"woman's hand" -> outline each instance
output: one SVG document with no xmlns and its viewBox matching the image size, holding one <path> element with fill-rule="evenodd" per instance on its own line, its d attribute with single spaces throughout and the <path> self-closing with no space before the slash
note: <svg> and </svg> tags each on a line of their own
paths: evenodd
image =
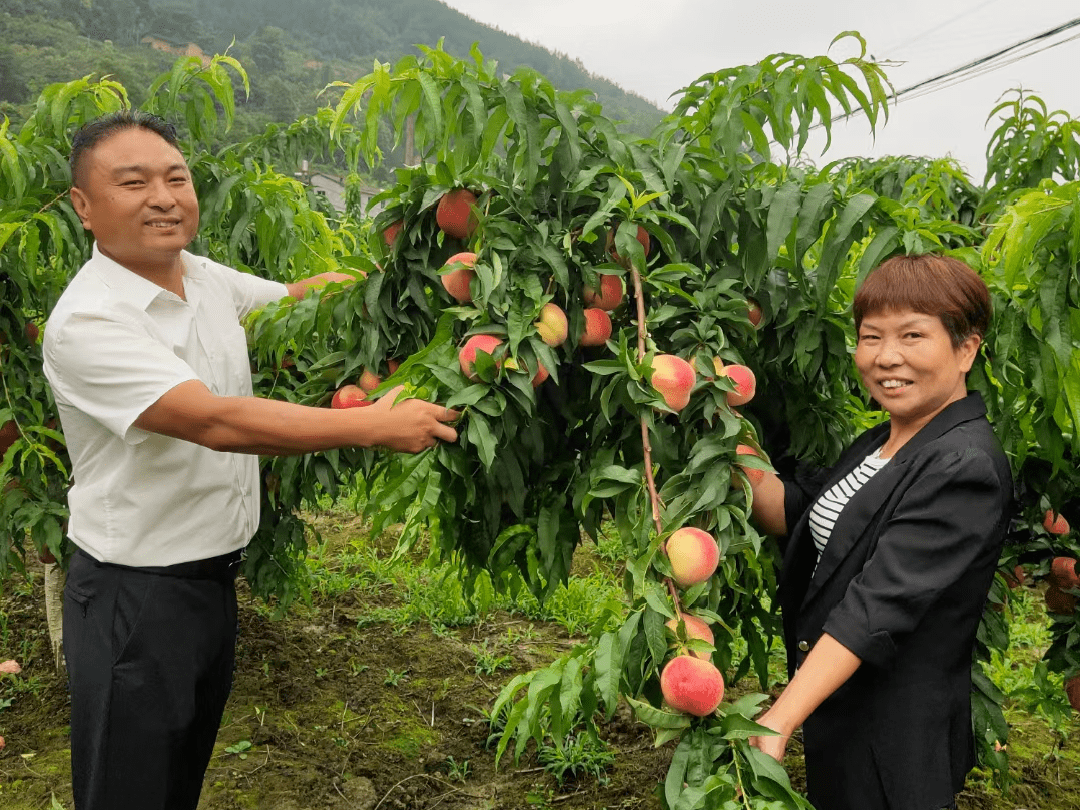
<svg viewBox="0 0 1080 810">
<path fill-rule="evenodd" d="M 770 717 L 771 712 L 767 712 L 755 722 L 779 733 L 775 736 L 753 736 L 749 738 L 749 744 L 775 759 L 778 762 L 782 762 L 790 735 L 790 732 L 785 733 L 775 719 Z"/>
</svg>

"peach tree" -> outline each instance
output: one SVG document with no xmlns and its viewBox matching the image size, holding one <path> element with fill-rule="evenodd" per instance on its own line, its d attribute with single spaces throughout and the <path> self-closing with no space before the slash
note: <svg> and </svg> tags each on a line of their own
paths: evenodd
<svg viewBox="0 0 1080 810">
<path fill-rule="evenodd" d="M 586 93 L 562 93 L 528 69 L 506 76 L 475 49 L 467 62 L 434 48 L 330 90 L 337 105 L 239 144 L 225 141 L 240 65 L 221 56 L 208 68 L 185 58 L 148 89 L 146 107 L 184 124 L 184 146 L 202 199 L 202 225 L 194 250 L 241 268 L 288 281 L 328 270 L 353 270 L 359 283 L 268 307 L 250 323 L 258 394 L 326 406 L 337 387 L 365 378 L 462 409 L 461 442 L 404 458 L 358 449 L 264 461 L 263 519 L 243 569 L 255 592 L 285 606 L 304 589 L 305 528 L 298 511 L 360 476 L 375 531 L 400 523 L 400 552 L 430 536 L 435 554 L 463 565 L 481 607 L 496 589 L 527 588 L 543 599 L 567 577 L 576 545 L 614 531 L 624 547 L 627 602 L 612 604 L 585 643 L 541 670 L 513 679 L 495 705 L 500 754 L 583 728 L 591 734 L 624 696 L 661 741 L 679 739 L 662 793 L 669 807 L 804 806 L 778 767 L 746 746 L 762 696 L 749 696 L 695 716 L 662 705 L 662 672 L 671 659 L 703 654 L 729 684 L 752 672 L 766 687 L 768 655 L 779 626 L 771 607 L 775 546 L 749 524 L 746 480 L 765 452 L 778 470 L 831 461 L 856 431 L 877 420 L 851 372 L 850 300 L 861 276 L 892 253 L 945 249 L 968 261 L 986 277 L 995 298 L 995 327 L 971 383 L 983 393 L 1017 476 L 1021 509 L 1002 564 L 1047 575 L 1053 555 L 1076 555 L 1071 539 L 1041 527 L 1045 510 L 1074 514 L 1080 373 L 1077 363 L 1077 123 L 1023 93 L 991 113 L 1004 115 L 989 147 L 988 189 L 973 183 L 950 161 L 892 158 L 814 166 L 801 158 L 812 127 L 855 112 L 877 127 L 886 115 L 886 80 L 864 54 L 843 61 L 778 54 L 754 65 L 709 73 L 682 90 L 674 112 L 647 139 L 622 133 Z M 65 558 L 63 491 L 69 466 L 33 336 L 90 246 L 66 199 L 68 138 L 77 124 L 127 103 L 126 89 L 112 80 L 87 78 L 45 89 L 34 116 L 16 132 L 0 126 L 0 332 L 2 467 L 0 575 L 22 567 L 28 552 Z M 400 140 L 411 127 L 421 162 L 398 170 L 373 224 L 355 201 L 339 215 L 287 172 L 305 157 L 377 165 L 389 130 Z M 682 527 L 704 532 L 716 542 L 718 568 L 704 581 L 679 587 L 665 549 L 670 535 Z M 1002 696 L 975 662 L 976 734 L 984 762 L 1004 769 Z M 658 355 L 694 359 L 697 371 L 687 404 L 676 408 L 652 382 Z M 1071 677 L 1080 669 L 1080 631 L 1073 607 L 1056 617 L 1048 666 Z M 608 340 L 586 339 L 587 291 L 618 289 Z M 754 370 L 757 397 L 733 408 L 733 378 L 718 373 L 713 359 Z M 989 609 L 980 632 L 980 656 L 1008 644 L 1003 617 Z M 550 346 L 535 324 L 552 304 L 566 314 L 566 340 Z M 439 201 L 465 188 L 473 203 L 451 217 L 464 231 L 440 221 Z M 476 334 L 500 341 L 477 355 L 467 377 L 458 352 Z M 466 296 L 443 280 L 462 269 L 450 257 L 475 253 Z M 711 642 L 693 631 L 700 622 L 710 625 Z"/>
</svg>

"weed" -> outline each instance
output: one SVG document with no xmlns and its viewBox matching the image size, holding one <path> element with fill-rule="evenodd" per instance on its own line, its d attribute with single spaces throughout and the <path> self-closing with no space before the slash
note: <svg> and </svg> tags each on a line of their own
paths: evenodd
<svg viewBox="0 0 1080 810">
<path fill-rule="evenodd" d="M 592 729 L 586 728 L 575 734 L 571 734 L 561 741 L 555 741 L 554 745 L 543 744 L 538 751 L 539 761 L 546 771 L 551 774 L 561 786 L 568 775 L 575 779 L 585 775 L 593 776 L 602 785 L 608 784 L 607 770 L 615 764 L 615 755 L 608 744 L 599 738 Z"/>
<path fill-rule="evenodd" d="M 407 675 L 408 669 L 398 672 L 391 668 L 387 668 L 387 673 L 383 683 L 385 685 L 396 687 L 404 681 L 408 680 Z"/>
<path fill-rule="evenodd" d="M 242 740 L 233 745 L 229 746 L 223 750 L 227 753 L 237 755 L 239 759 L 243 760 L 247 758 L 248 754 L 246 752 L 252 748 L 252 743 L 248 740 Z"/>
<path fill-rule="evenodd" d="M 494 650 L 488 649 L 488 642 L 485 638 L 481 646 L 472 645 L 470 648 L 476 659 L 474 670 L 477 675 L 493 675 L 500 670 L 512 668 L 512 658 L 509 654 L 500 655 Z"/>
<path fill-rule="evenodd" d="M 453 756 L 449 756 L 446 761 L 448 770 L 447 773 L 450 779 L 464 783 L 470 772 L 470 765 L 467 759 L 460 763 L 455 760 Z"/>
</svg>

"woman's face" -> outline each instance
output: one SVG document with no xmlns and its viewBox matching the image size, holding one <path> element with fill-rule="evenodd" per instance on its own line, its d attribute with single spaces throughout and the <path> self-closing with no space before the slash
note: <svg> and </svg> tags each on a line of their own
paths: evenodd
<svg viewBox="0 0 1080 810">
<path fill-rule="evenodd" d="M 966 373 L 970 370 L 981 340 L 977 335 L 970 336 L 955 349 L 940 317 L 910 310 L 890 311 L 864 315 L 859 330 L 855 361 L 864 384 L 873 398 L 888 412 L 894 423 L 924 425 L 949 404 L 966 396 Z"/>
</svg>

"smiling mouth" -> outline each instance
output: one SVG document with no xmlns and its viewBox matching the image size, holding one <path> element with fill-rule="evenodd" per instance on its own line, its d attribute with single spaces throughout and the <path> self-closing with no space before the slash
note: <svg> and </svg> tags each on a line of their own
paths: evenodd
<svg viewBox="0 0 1080 810">
<path fill-rule="evenodd" d="M 146 222 L 146 225 L 152 228 L 159 229 L 169 229 L 177 226 L 180 224 L 180 220 L 170 221 L 165 221 L 158 220 Z"/>
<path fill-rule="evenodd" d="M 895 391 L 904 389 L 914 384 L 910 381 L 904 380 L 891 380 L 884 380 L 879 382 L 879 385 L 886 390 Z"/>
</svg>

